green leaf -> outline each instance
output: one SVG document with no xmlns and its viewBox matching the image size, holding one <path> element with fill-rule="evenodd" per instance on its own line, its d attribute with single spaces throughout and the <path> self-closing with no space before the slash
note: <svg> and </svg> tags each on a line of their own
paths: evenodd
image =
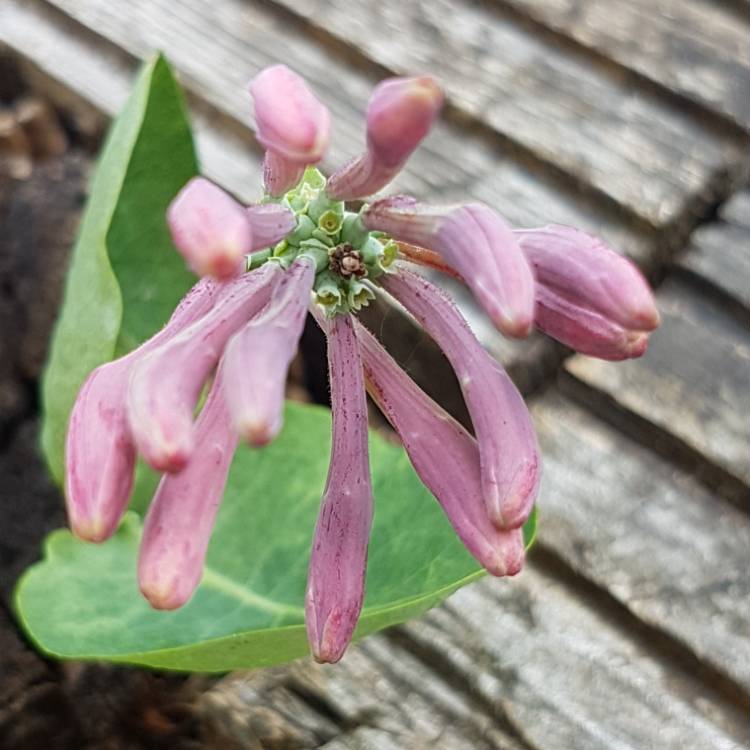
<svg viewBox="0 0 750 750">
<path fill-rule="evenodd" d="M 321 408 L 289 404 L 282 436 L 262 451 L 241 447 L 234 461 L 209 551 L 204 580 L 191 601 L 178 612 L 152 611 L 137 590 L 136 563 L 140 518 L 131 512 L 113 539 L 100 546 L 77 541 L 66 529 L 53 532 L 45 543 L 45 559 L 25 572 L 16 591 L 15 607 L 29 635 L 45 653 L 64 658 L 101 659 L 180 670 L 217 671 L 265 666 L 295 658 L 308 653 L 302 614 L 310 545 L 327 468 L 330 445 L 330 412 Z M 357 637 L 416 616 L 483 573 L 453 533 L 438 504 L 416 477 L 402 448 L 371 435 L 371 460 L 376 506 L 367 577 L 367 595 Z M 532 519 L 526 530 L 528 543 L 532 541 L 535 523 Z"/>
<path fill-rule="evenodd" d="M 62 310 L 55 331 L 42 386 L 43 411 L 42 446 L 51 471 L 58 483 L 62 481 L 64 440 L 69 414 L 79 388 L 92 369 L 132 348 L 162 327 L 179 300 L 194 281 L 171 242 L 164 217 L 169 202 L 190 177 L 197 173 L 197 164 L 182 94 L 166 61 L 160 55 L 145 65 L 123 110 L 112 127 L 96 171 L 68 273 Z"/>
</svg>

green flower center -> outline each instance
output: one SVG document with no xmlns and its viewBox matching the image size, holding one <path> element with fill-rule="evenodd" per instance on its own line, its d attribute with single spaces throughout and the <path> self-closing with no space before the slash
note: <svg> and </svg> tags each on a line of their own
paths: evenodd
<svg viewBox="0 0 750 750">
<path fill-rule="evenodd" d="M 250 257 L 249 270 L 269 261 L 275 261 L 287 269 L 301 254 L 312 258 L 316 266 L 316 275 L 313 289 L 317 302 L 325 308 L 328 316 L 357 311 L 375 297 L 373 280 L 386 271 L 397 255 L 397 244 L 379 232 L 372 232 L 366 229 L 359 214 L 345 210 L 344 202 L 332 200 L 325 194 L 326 179 L 318 169 L 308 166 L 300 183 L 279 199 L 267 198 L 288 208 L 294 213 L 297 221 L 295 229 L 274 247 L 254 254 Z"/>
</svg>

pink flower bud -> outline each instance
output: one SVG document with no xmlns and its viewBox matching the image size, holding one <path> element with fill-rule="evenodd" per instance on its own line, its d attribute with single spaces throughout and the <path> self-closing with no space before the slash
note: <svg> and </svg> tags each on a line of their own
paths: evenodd
<svg viewBox="0 0 750 750">
<path fill-rule="evenodd" d="M 252 228 L 253 250 L 260 250 L 274 245 L 281 240 L 296 227 L 296 219 L 294 213 L 280 204 L 272 203 L 252 205 L 245 210 Z"/>
<path fill-rule="evenodd" d="M 387 185 L 402 168 L 412 153 L 430 130 L 443 104 L 443 93 L 435 80 L 427 76 L 410 78 L 392 78 L 382 81 L 374 90 L 367 109 L 367 152 L 344 166 L 332 175 L 327 185 L 326 192 L 332 199 L 349 200 L 371 195 Z"/>
<path fill-rule="evenodd" d="M 405 196 L 397 196 L 376 201 L 364 212 L 363 219 L 367 228 L 380 230 L 397 239 L 435 250 L 461 275 L 480 304 L 500 330 L 508 336 L 523 337 L 530 332 L 534 319 L 534 279 L 530 266 L 510 228 L 499 215 L 484 205 L 476 204 L 440 208 L 432 207 Z"/>
<path fill-rule="evenodd" d="M 305 607 L 308 638 L 315 659 L 321 662 L 336 662 L 341 658 L 352 637 L 363 603 L 367 553 L 372 517 L 372 493 L 368 455 L 367 412 L 361 360 L 351 315 L 337 315 L 327 324 L 329 368 L 333 414 L 332 444 L 329 471 L 312 547 Z"/>
<path fill-rule="evenodd" d="M 253 250 L 253 243 L 251 225 L 242 206 L 220 188 L 204 178 L 196 177 L 189 181 L 170 205 L 167 214 L 167 220 L 175 246 L 185 258 L 190 269 L 199 276 L 209 275 L 219 278 L 229 278 L 239 271 L 243 257 Z"/>
<path fill-rule="evenodd" d="M 134 364 L 151 350 L 173 337 L 186 326 L 206 313 L 214 303 L 217 285 L 209 279 L 203 279 L 186 295 L 165 327 L 137 349 L 118 360 L 101 365 L 92 372 L 79 392 L 70 417 L 66 442 L 65 461 L 65 492 L 70 525 L 75 534 L 86 541 L 103 542 L 113 534 L 127 505 L 132 487 L 136 453 L 126 414 L 125 397 L 129 378 Z"/>
<path fill-rule="evenodd" d="M 279 195 L 295 185 L 301 176 L 305 166 L 319 162 L 327 149 L 330 136 L 331 124 L 329 111 L 312 93 L 302 78 L 284 65 L 274 65 L 263 70 L 251 81 L 250 92 L 254 102 L 257 138 L 267 151 L 265 166 L 266 189 L 273 195 Z"/>
<path fill-rule="evenodd" d="M 540 475 L 540 460 L 538 447 L 531 419 L 522 397 L 502 367 L 483 349 L 454 305 L 444 293 L 425 279 L 400 267 L 397 274 L 385 274 L 381 279 L 382 286 L 401 302 L 443 350 L 457 375 L 473 424 L 479 448 L 482 492 L 490 520 L 501 529 L 513 529 L 521 526 L 529 516 L 538 491 Z"/>
<path fill-rule="evenodd" d="M 204 384 L 217 363 L 230 336 L 267 303 L 281 269 L 276 263 L 270 263 L 253 272 L 241 275 L 226 284 L 217 302 L 210 312 L 167 342 L 142 357 L 135 366 L 131 375 L 127 397 L 128 419 L 138 450 L 152 467 L 160 471 L 176 472 L 182 470 L 192 455 L 194 445 L 193 412 Z"/>
<path fill-rule="evenodd" d="M 534 270 L 537 283 L 545 288 L 547 296 L 559 297 L 573 306 L 598 315 L 622 328 L 634 331 L 653 331 L 659 324 L 659 315 L 652 292 L 642 274 L 632 262 L 609 248 L 597 238 L 570 227 L 551 225 L 542 229 L 521 230 L 515 232 L 521 246 Z"/>
<path fill-rule="evenodd" d="M 462 426 L 420 389 L 364 327 L 357 323 L 356 330 L 361 349 L 368 392 L 399 435 L 415 470 L 422 481 L 439 502 L 455 531 L 468 550 L 488 572 L 497 576 L 514 575 L 522 569 L 525 553 L 522 529 L 500 530 L 489 520 L 483 498 L 480 474 L 480 456 L 476 441 Z"/>
<path fill-rule="evenodd" d="M 627 330 L 599 314 L 577 304 L 549 290 L 544 286 L 538 285 L 535 323 L 539 329 L 577 352 L 602 359 L 616 361 L 643 356 L 647 349 L 649 336 L 648 332 Z"/>
<path fill-rule="evenodd" d="M 285 387 L 288 369 L 295 354 L 304 325 L 315 273 L 315 264 L 311 259 L 302 257 L 286 272 L 274 291 L 273 299 L 261 313 L 249 321 L 228 343 L 223 360 L 226 397 L 235 428 L 242 438 L 257 447 L 263 446 L 275 438 L 282 426 Z"/>
<path fill-rule="evenodd" d="M 154 608 L 168 610 L 180 607 L 188 601 L 201 579 L 207 548 L 237 442 L 223 395 L 222 375 L 220 367 L 204 407 L 196 421 L 196 454 L 180 473 L 163 476 L 146 516 L 138 561 L 138 577 L 142 593 Z"/>
</svg>

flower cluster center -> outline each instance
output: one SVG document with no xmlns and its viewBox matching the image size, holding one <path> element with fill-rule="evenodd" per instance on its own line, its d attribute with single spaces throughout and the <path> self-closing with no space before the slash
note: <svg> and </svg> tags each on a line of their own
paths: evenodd
<svg viewBox="0 0 750 750">
<path fill-rule="evenodd" d="M 317 268 L 313 290 L 317 302 L 325 308 L 328 316 L 357 311 L 368 304 L 375 297 L 373 280 L 386 271 L 396 257 L 398 245 L 380 232 L 369 231 L 363 224 L 360 213 L 347 211 L 343 201 L 332 200 L 325 193 L 326 179 L 317 168 L 308 167 L 299 183 L 280 198 L 267 198 L 267 202 L 277 202 L 294 212 L 297 225 L 284 239 L 268 250 L 253 254 L 250 259 L 250 269 L 269 261 L 275 261 L 287 268 L 303 255 L 313 260 Z"/>
</svg>

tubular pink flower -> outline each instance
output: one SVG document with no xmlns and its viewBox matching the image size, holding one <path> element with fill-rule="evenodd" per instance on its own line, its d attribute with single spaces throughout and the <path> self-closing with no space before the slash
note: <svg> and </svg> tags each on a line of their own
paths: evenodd
<svg viewBox="0 0 750 750">
<path fill-rule="evenodd" d="M 251 81 L 250 92 L 254 102 L 257 138 L 267 151 L 264 172 L 266 188 L 271 195 L 279 195 L 295 185 L 301 177 L 305 166 L 319 162 L 327 149 L 330 137 L 331 123 L 329 111 L 312 93 L 302 78 L 284 65 L 274 65 L 263 70 Z"/>
<path fill-rule="evenodd" d="M 268 203 L 250 206 L 245 210 L 252 229 L 253 243 L 253 251 L 269 247 L 281 240 L 296 227 L 296 219 L 294 213 L 280 204 Z"/>
<path fill-rule="evenodd" d="M 398 196 L 374 202 L 363 214 L 363 221 L 369 229 L 381 230 L 397 239 L 436 250 L 463 278 L 480 304 L 500 330 L 509 336 L 524 337 L 530 332 L 534 319 L 534 279 L 530 266 L 510 228 L 496 212 L 481 204 L 446 207 L 432 207 L 405 196 Z"/>
<path fill-rule="evenodd" d="M 167 220 L 175 246 L 185 258 L 190 269 L 199 276 L 209 275 L 219 278 L 229 278 L 239 271 L 242 257 L 254 249 L 251 224 L 242 206 L 220 188 L 203 177 L 196 177 L 189 181 L 168 207 Z"/>
<path fill-rule="evenodd" d="M 328 181 L 326 192 L 332 198 L 340 200 L 350 200 L 372 195 L 390 182 L 403 167 L 410 156 L 430 130 L 443 104 L 443 93 L 435 80 L 428 76 L 408 78 L 392 78 L 382 81 L 374 90 L 367 109 L 367 151 L 335 172 Z"/>
<path fill-rule="evenodd" d="M 230 336 L 267 303 L 281 270 L 277 263 L 270 263 L 253 272 L 241 275 L 226 284 L 217 302 L 210 312 L 163 345 L 143 356 L 133 368 L 127 394 L 127 414 L 135 443 L 145 460 L 158 471 L 176 472 L 182 470 L 192 455 L 194 446 L 193 412 L 203 386 L 211 372 L 215 367 Z"/>
<path fill-rule="evenodd" d="M 292 265 L 275 289 L 272 301 L 260 314 L 249 321 L 228 343 L 223 360 L 226 395 L 234 426 L 240 437 L 257 447 L 263 446 L 275 438 L 282 426 L 285 387 L 288 369 L 295 354 L 304 324 L 315 274 L 315 265 L 312 259 L 303 256 Z"/>
<path fill-rule="evenodd" d="M 627 330 L 601 315 L 574 303 L 539 284 L 537 289 L 536 324 L 539 329 L 577 352 L 602 359 L 616 361 L 642 356 L 647 351 L 649 332 Z"/>
<path fill-rule="evenodd" d="M 220 366 L 205 405 L 196 422 L 196 452 L 194 457 L 179 474 L 165 475 L 162 479 L 146 516 L 138 561 L 138 575 L 141 592 L 154 608 L 168 610 L 178 608 L 188 601 L 201 579 L 207 548 L 238 440 L 224 399 L 222 371 Z"/>
<path fill-rule="evenodd" d="M 352 637 L 363 604 L 367 551 L 372 518 L 372 493 L 368 456 L 367 413 L 361 360 L 351 315 L 337 315 L 327 325 L 330 382 L 333 414 L 331 461 L 312 547 L 305 607 L 308 637 L 315 660 L 322 662 L 336 662 L 341 658 Z"/>
<path fill-rule="evenodd" d="M 537 283 L 545 288 L 546 295 L 557 297 L 584 312 L 594 313 L 623 328 L 632 331 L 652 331 L 659 326 L 659 315 L 651 289 L 638 268 L 629 260 L 607 247 L 597 238 L 571 227 L 551 225 L 540 229 L 517 230 L 515 234 L 535 273 Z"/>
<path fill-rule="evenodd" d="M 537 494 L 540 476 L 540 461 L 538 447 L 530 416 L 522 397 L 502 367 L 483 349 L 454 305 L 442 291 L 420 276 L 400 268 L 396 274 L 387 274 L 382 279 L 382 286 L 401 302 L 414 316 L 445 353 L 457 375 L 474 427 L 479 447 L 481 481 L 484 500 L 490 520 L 501 529 L 510 529 L 522 526 L 531 511 Z"/>
<path fill-rule="evenodd" d="M 218 285 L 210 279 L 204 279 L 194 286 L 182 301 L 165 327 L 134 351 L 119 359 L 99 366 L 88 377 L 78 395 L 69 420 L 65 454 L 65 490 L 67 509 L 71 528 L 78 537 L 95 542 L 104 541 L 113 534 L 127 505 L 132 486 L 136 454 L 126 415 L 125 396 L 132 367 L 148 352 L 173 337 L 186 326 L 206 313 L 214 303 Z"/>
<path fill-rule="evenodd" d="M 480 474 L 480 456 L 476 441 L 460 424 L 418 387 L 385 350 L 368 330 L 357 323 L 356 330 L 361 349 L 368 392 L 401 438 L 405 449 L 418 476 L 439 502 L 456 533 L 468 550 L 488 572 L 497 576 L 514 575 L 522 569 L 525 553 L 522 529 L 500 530 L 489 520 L 483 498 Z"/>
</svg>

